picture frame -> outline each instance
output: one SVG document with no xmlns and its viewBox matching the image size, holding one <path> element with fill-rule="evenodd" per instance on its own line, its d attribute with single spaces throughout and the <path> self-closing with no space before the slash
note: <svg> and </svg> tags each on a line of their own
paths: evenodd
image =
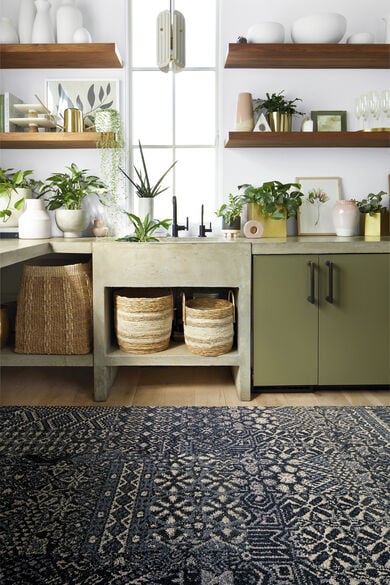
<svg viewBox="0 0 390 585">
<path fill-rule="evenodd" d="M 301 185 L 301 191 L 305 194 L 298 212 L 297 223 L 299 235 L 335 235 L 332 216 L 332 212 L 334 205 L 341 197 L 341 177 L 298 177 L 294 180 Z M 309 194 L 314 192 L 314 196 L 310 198 Z"/>
<path fill-rule="evenodd" d="M 104 109 L 113 108 L 119 111 L 119 80 L 110 78 L 111 79 L 46 79 L 46 105 L 52 114 L 63 120 L 64 110 L 68 108 L 77 108 L 81 110 L 84 116 L 88 121 L 88 125 L 93 125 L 94 121 L 94 113 L 99 109 Z"/>
<path fill-rule="evenodd" d="M 313 130 L 316 132 L 335 131 L 347 131 L 347 111 L 312 111 L 311 116 L 314 126 Z"/>
</svg>

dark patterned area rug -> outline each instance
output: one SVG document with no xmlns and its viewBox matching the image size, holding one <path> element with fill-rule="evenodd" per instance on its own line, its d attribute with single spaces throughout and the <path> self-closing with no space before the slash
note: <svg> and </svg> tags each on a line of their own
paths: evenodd
<svg viewBox="0 0 390 585">
<path fill-rule="evenodd" d="M 3 407 L 0 411 L 0 566 L 1 585 L 372 585 L 390 585 L 389 523 L 389 437 L 390 407 L 317 407 L 310 408 L 102 407 Z"/>
</svg>

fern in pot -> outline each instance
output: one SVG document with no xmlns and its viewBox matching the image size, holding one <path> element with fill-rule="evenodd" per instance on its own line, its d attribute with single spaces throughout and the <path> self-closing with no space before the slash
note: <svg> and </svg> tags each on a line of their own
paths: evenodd
<svg viewBox="0 0 390 585">
<path fill-rule="evenodd" d="M 51 174 L 43 183 L 39 191 L 38 197 L 44 197 L 48 211 L 55 211 L 55 220 L 58 227 L 64 233 L 64 237 L 80 237 L 82 233 L 87 227 L 89 223 L 89 218 L 85 210 L 82 206 L 84 199 L 93 194 L 98 197 L 100 203 L 105 204 L 103 196 L 109 191 L 106 185 L 99 177 L 87 173 L 88 169 L 80 169 L 74 162 L 67 168 L 69 172 L 57 173 Z"/>
<path fill-rule="evenodd" d="M 234 195 L 230 193 L 227 202 L 223 203 L 215 212 L 216 216 L 222 218 L 222 231 L 226 238 L 227 237 L 231 236 L 234 237 L 241 232 L 241 215 L 244 205 L 244 201 L 241 195 Z"/>
</svg>

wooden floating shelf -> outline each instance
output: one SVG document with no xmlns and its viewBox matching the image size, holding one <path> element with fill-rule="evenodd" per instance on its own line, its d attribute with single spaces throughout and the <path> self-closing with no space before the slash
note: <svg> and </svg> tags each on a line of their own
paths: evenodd
<svg viewBox="0 0 390 585">
<path fill-rule="evenodd" d="M 228 138 L 225 142 L 225 148 L 240 148 L 263 147 L 267 148 L 280 147 L 306 147 L 310 148 L 317 147 L 321 148 L 336 147 L 358 147 L 362 148 L 371 147 L 390 147 L 390 132 L 360 132 L 355 132 L 229 132 Z"/>
<path fill-rule="evenodd" d="M 123 63 L 115 43 L 89 43 L 55 44 L 0 44 L 0 60 L 2 69 L 17 69 L 24 68 L 29 69 L 40 68 L 45 69 L 54 68 L 58 69 L 65 68 L 79 69 L 84 68 L 123 68 Z"/>
<path fill-rule="evenodd" d="M 229 45 L 225 68 L 354 68 L 385 69 L 390 68 L 390 44 L 296 44 L 292 43 L 276 44 L 247 44 L 233 43 Z"/>
<path fill-rule="evenodd" d="M 35 133 L 25 132 L 13 132 L 11 133 L 0 133 L 0 147 L 11 149 L 63 149 L 80 148 L 84 149 L 91 148 L 96 148 L 96 143 L 99 136 L 97 132 L 70 133 L 58 132 L 39 132 Z"/>
</svg>

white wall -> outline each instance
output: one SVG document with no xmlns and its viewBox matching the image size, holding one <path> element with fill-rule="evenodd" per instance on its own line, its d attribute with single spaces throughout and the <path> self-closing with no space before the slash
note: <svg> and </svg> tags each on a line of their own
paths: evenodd
<svg viewBox="0 0 390 585">
<path fill-rule="evenodd" d="M 277 179 L 288 182 L 299 176 L 339 176 L 342 180 L 343 198 L 355 197 L 359 199 L 368 193 L 388 189 L 388 175 L 390 171 L 390 160 L 389 149 L 333 148 L 317 148 L 263 149 L 223 149 L 223 190 L 225 194 L 237 191 L 237 185 L 244 183 L 260 184 L 266 180 Z M 241 92 L 251 92 L 254 97 L 265 97 L 265 92 L 277 92 L 283 89 L 290 98 L 300 97 L 299 108 L 308 113 L 312 110 L 346 110 L 348 130 L 359 129 L 353 113 L 354 97 L 373 89 L 390 88 L 390 70 L 344 70 L 330 69 L 316 70 L 294 69 L 224 69 L 222 92 L 223 114 L 223 137 L 234 128 L 237 95 Z M 364 0 L 360 3 L 343 0 L 312 1 L 306 0 L 275 0 L 266 4 L 256 0 L 222 0 L 222 48 L 224 56 L 228 43 L 234 43 L 239 35 L 244 36 L 251 25 L 264 21 L 278 21 L 286 27 L 286 41 L 290 41 L 291 25 L 296 18 L 317 12 L 330 11 L 342 13 L 347 19 L 347 31 L 342 43 L 352 33 L 366 31 L 374 32 L 376 42 L 384 42 L 385 24 L 382 19 L 389 11 L 389 0 Z"/>
<path fill-rule="evenodd" d="M 233 130 L 237 96 L 239 92 L 250 91 L 255 97 L 270 92 L 284 90 L 288 96 L 303 98 L 302 107 L 307 112 L 314 109 L 348 110 L 348 128 L 352 130 L 357 127 L 353 114 L 353 101 L 355 96 L 369 90 L 390 87 L 390 70 L 328 70 L 280 69 L 239 70 L 221 69 L 221 91 L 222 121 L 221 144 L 222 176 L 221 199 L 243 182 L 258 184 L 268 179 L 291 181 L 297 176 L 341 176 L 344 197 L 361 197 L 371 191 L 388 190 L 387 177 L 390 172 L 389 149 L 320 149 L 223 149 L 223 142 L 229 130 Z M 326 2 L 315 0 L 274 0 L 267 5 L 259 0 L 222 0 L 221 65 L 229 42 L 235 42 L 239 35 L 245 35 L 250 25 L 265 20 L 273 20 L 283 23 L 288 29 L 295 18 L 318 11 L 328 10 L 343 13 L 348 19 L 347 37 L 350 33 L 368 30 L 375 33 L 377 43 L 384 40 L 384 24 L 381 19 L 389 10 L 388 0 L 363 0 L 364 5 L 348 0 L 330 0 Z M 11 91 L 28 103 L 35 101 L 34 93 L 44 97 L 45 78 L 118 78 L 121 82 L 121 109 L 126 132 L 129 128 L 128 76 L 126 67 L 122 69 L 62 70 L 3 70 L 0 74 L 0 91 Z M 96 42 L 116 42 L 125 64 L 128 59 L 128 2 L 124 0 L 79 0 L 77 4 L 83 11 L 85 25 Z M 0 150 L 0 165 L 8 167 L 33 168 L 37 178 L 44 178 L 72 162 L 99 174 L 99 154 L 94 150 Z M 0 15 L 11 17 L 16 25 L 20 2 L 13 0 L 1 0 Z M 52 22 L 60 0 L 52 0 Z"/>
</svg>

